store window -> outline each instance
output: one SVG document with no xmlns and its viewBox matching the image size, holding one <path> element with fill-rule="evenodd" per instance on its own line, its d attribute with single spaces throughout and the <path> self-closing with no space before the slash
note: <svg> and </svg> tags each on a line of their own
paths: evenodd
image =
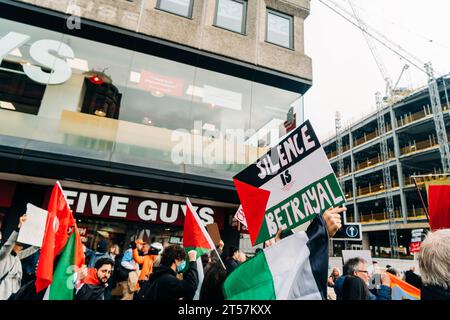
<svg viewBox="0 0 450 320">
<path fill-rule="evenodd" d="M 266 41 L 274 44 L 288 48 L 293 49 L 293 17 L 268 9 L 266 19 L 267 17 L 266 26 Z"/>
<path fill-rule="evenodd" d="M 274 135 L 268 134 L 284 123 L 289 109 L 302 97 L 299 93 L 282 89 L 190 65 L 102 43 L 19 23 L 0 18 L 0 39 L 12 32 L 24 34 L 29 39 L 3 56 L 0 72 L 0 95 L 2 103 L 0 110 L 0 135 L 16 140 L 14 145 L 25 145 L 29 150 L 74 156 L 136 166 L 224 179 L 229 179 L 255 160 L 255 156 L 262 154 L 282 133 Z M 61 54 L 55 55 L 51 65 L 58 61 L 59 67 L 56 71 L 40 63 L 30 53 L 32 46 L 42 40 L 47 45 L 56 43 L 72 52 L 72 56 L 62 59 Z M 26 71 L 25 65 L 31 65 L 45 77 L 36 80 Z M 186 147 L 180 161 L 173 160 L 178 146 Z M 242 140 L 234 139 L 233 134 L 243 132 Z M 180 131 L 187 140 L 176 139 Z M 203 144 L 203 148 L 198 148 L 198 139 Z"/>
<path fill-rule="evenodd" d="M 158 9 L 165 11 L 182 16 L 190 18 L 192 17 L 192 12 L 193 4 L 194 0 L 158 0 L 156 7 Z"/>
<path fill-rule="evenodd" d="M 246 21 L 247 1 L 239 0 L 217 0 L 216 5 L 216 12 L 214 24 L 215 26 L 230 30 L 235 32 L 245 34 Z"/>
</svg>

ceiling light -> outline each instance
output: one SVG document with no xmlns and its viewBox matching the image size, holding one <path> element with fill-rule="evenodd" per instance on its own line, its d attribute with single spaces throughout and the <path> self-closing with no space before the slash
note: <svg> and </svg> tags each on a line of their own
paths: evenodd
<svg viewBox="0 0 450 320">
<path fill-rule="evenodd" d="M 95 115 L 102 117 L 105 117 L 106 115 L 106 113 L 102 110 L 95 110 Z"/>
<path fill-rule="evenodd" d="M 154 96 L 159 98 L 164 97 L 164 93 L 159 90 L 153 90 L 152 89 L 151 94 Z"/>
<path fill-rule="evenodd" d="M 11 110 L 16 110 L 16 109 L 12 103 L 3 101 L 0 101 L 0 107 L 4 109 Z"/>
<path fill-rule="evenodd" d="M 130 73 L 130 82 L 137 83 L 139 83 L 141 78 L 141 73 L 132 71 Z"/>
</svg>

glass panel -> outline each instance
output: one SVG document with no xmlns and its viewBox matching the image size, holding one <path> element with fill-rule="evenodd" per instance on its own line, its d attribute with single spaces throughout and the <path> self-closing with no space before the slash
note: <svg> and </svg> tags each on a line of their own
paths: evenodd
<svg viewBox="0 0 450 320">
<path fill-rule="evenodd" d="M 112 159 L 117 162 L 123 162 L 131 164 L 179 171 L 183 170 L 180 163 L 174 163 L 171 158 L 171 152 L 176 144 L 172 139 L 173 132 L 178 129 L 185 130 L 192 127 L 189 116 L 191 112 L 192 94 L 195 72 L 195 67 L 139 53 L 136 53 L 128 73 L 128 90 L 124 96 L 120 114 L 116 148 Z"/>
<path fill-rule="evenodd" d="M 267 41 L 286 47 L 291 47 L 291 19 L 269 12 L 268 11 L 267 17 L 268 21 L 267 22 Z"/>
<path fill-rule="evenodd" d="M 159 9 L 171 12 L 180 15 L 188 17 L 190 16 L 190 0 L 160 0 L 159 3 Z"/>
<path fill-rule="evenodd" d="M 245 3 L 231 0 L 218 0 L 218 7 L 217 12 L 216 25 L 236 32 L 244 33 L 244 29 L 243 24 L 245 8 Z"/>
<path fill-rule="evenodd" d="M 249 128 L 251 103 L 251 82 L 246 80 L 198 68 L 194 89 L 192 111 L 190 116 L 191 124 L 190 131 L 193 135 L 192 139 L 194 158 L 190 160 L 191 165 L 186 167 L 186 172 L 197 173 L 201 172 L 205 175 L 220 178 L 231 178 L 235 173 L 243 168 L 247 162 L 244 142 L 246 132 Z"/>
<path fill-rule="evenodd" d="M 57 33 L 6 20 L 0 20 L 0 38 L 12 31 L 30 36 L 4 57 L 0 72 L 0 145 L 118 163 L 178 172 L 183 172 L 224 179 L 229 179 L 252 162 L 283 135 L 283 125 L 289 108 L 293 105 L 298 117 L 302 106 L 299 94 L 256 83 L 246 80 L 97 42 Z M 39 66 L 45 78 L 35 82 L 25 71 L 27 63 Z M 39 64 L 35 55 L 30 54 L 30 46 L 36 44 L 50 57 L 50 61 Z M 65 58 L 53 56 L 54 52 L 66 47 L 73 51 L 73 57 Z M 69 73 L 66 78 L 53 83 L 63 68 Z M 56 43 L 56 49 L 48 48 Z M 271 129 L 276 130 L 272 137 Z"/>
</svg>

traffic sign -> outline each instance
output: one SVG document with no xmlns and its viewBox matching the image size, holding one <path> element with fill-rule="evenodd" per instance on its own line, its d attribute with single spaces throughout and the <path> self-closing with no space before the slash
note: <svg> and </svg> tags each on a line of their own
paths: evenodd
<svg viewBox="0 0 450 320">
<path fill-rule="evenodd" d="M 362 240 L 362 233 L 361 224 L 359 223 L 347 223 L 346 214 L 346 212 L 342 212 L 342 225 L 341 227 L 331 239 L 334 240 L 360 241 Z"/>
</svg>

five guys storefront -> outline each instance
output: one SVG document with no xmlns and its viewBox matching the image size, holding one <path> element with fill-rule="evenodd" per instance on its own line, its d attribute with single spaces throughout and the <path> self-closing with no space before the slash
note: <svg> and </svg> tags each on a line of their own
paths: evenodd
<svg viewBox="0 0 450 320">
<path fill-rule="evenodd" d="M 308 82 L 279 72 L 217 55 L 92 20 L 82 19 L 80 29 L 67 28 L 67 14 L 16 1 L 0 1 L 0 214 L 2 241 L 17 227 L 19 216 L 24 213 L 28 202 L 45 209 L 51 188 L 58 179 L 68 197 L 87 245 L 93 248 L 103 236 L 125 248 L 133 235 L 164 243 L 181 243 L 184 205 L 188 196 L 204 223 L 217 223 L 226 246 L 239 246 L 240 233 L 232 225 L 239 201 L 231 178 L 267 151 L 283 134 L 283 124 L 290 110 L 303 110 L 302 94 L 311 86 Z M 298 124 L 302 122 L 302 112 L 296 112 Z M 233 132 L 244 133 L 234 140 Z"/>
</svg>

